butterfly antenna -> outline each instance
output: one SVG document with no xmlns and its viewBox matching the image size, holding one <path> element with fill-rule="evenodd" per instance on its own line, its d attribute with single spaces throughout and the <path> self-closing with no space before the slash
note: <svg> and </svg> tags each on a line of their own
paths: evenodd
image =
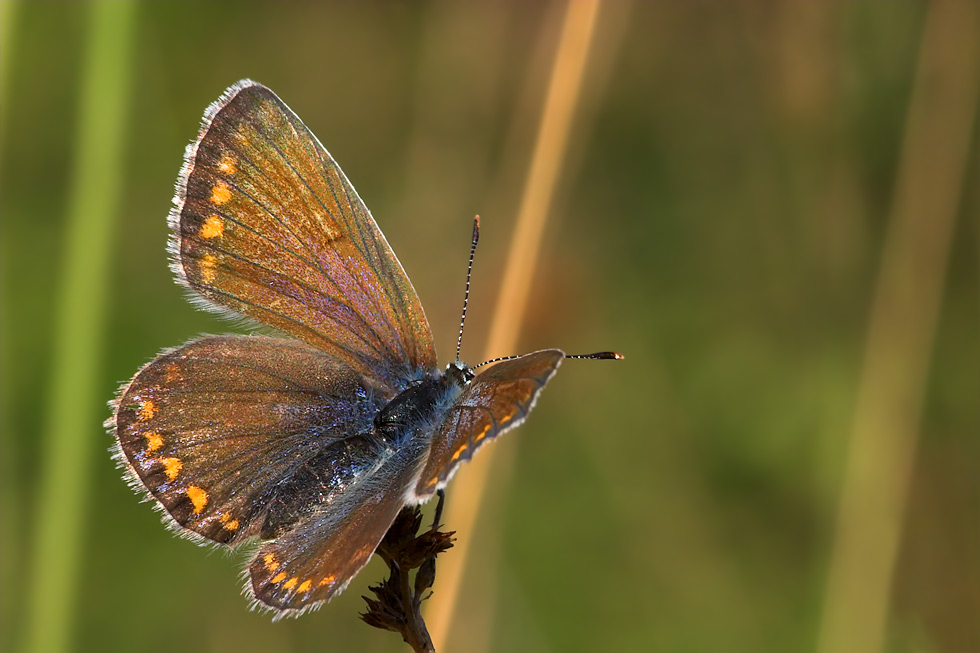
<svg viewBox="0 0 980 653">
<path fill-rule="evenodd" d="M 511 356 L 506 356 L 494 358 L 480 363 L 476 365 L 471 366 L 470 369 L 473 370 L 484 366 L 490 364 L 503 361 L 515 359 L 520 357 L 520 355 L 509 355 Z"/>
<path fill-rule="evenodd" d="M 610 360 L 619 360 L 624 359 L 624 356 L 617 352 L 606 351 L 587 354 L 566 354 L 564 358 L 585 359 L 594 359 L 599 360 L 603 359 Z M 519 355 L 511 355 L 491 359 L 470 367 L 471 370 L 490 364 L 514 359 L 522 357 Z"/>
<path fill-rule="evenodd" d="M 470 289 L 471 276 L 475 253 L 479 238 L 480 217 L 477 215 L 474 220 L 473 232 L 466 279 L 465 293 L 459 332 L 456 353 L 456 361 L 458 364 L 460 357 L 461 346 Z"/>
</svg>

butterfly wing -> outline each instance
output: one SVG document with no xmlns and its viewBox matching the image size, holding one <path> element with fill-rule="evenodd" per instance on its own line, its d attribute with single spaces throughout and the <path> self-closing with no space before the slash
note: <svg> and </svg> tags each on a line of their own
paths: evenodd
<svg viewBox="0 0 980 653">
<path fill-rule="evenodd" d="M 255 336 L 205 337 L 165 353 L 144 367 L 121 391 L 108 426 L 116 437 L 116 457 L 128 470 L 131 484 L 146 491 L 172 520 L 181 534 L 231 545 L 259 532 L 268 505 L 286 479 L 317 453 L 351 435 L 370 430 L 374 414 L 391 397 L 355 371 L 301 341 Z"/>
<path fill-rule="evenodd" d="M 171 215 L 173 268 L 182 282 L 208 300 L 211 306 L 236 312 L 309 342 L 359 372 L 393 387 L 422 368 L 432 368 L 436 362 L 430 329 L 414 288 L 371 215 L 337 164 L 306 126 L 270 89 L 245 79 L 229 88 L 206 112 L 198 139 L 187 148 Z"/>
<path fill-rule="evenodd" d="M 418 482 L 416 492 L 419 497 L 426 498 L 447 483 L 460 464 L 469 459 L 487 441 L 520 424 L 533 407 L 539 393 L 555 373 L 564 358 L 563 351 L 551 349 L 536 352 L 498 363 L 478 375 L 467 385 L 434 434 L 430 446 L 430 453 Z"/>
<path fill-rule="evenodd" d="M 320 605 L 342 591 L 368 561 L 401 509 L 409 502 L 425 449 L 418 443 L 390 450 L 375 470 L 361 475 L 330 500 L 308 519 L 277 538 L 264 543 L 249 564 L 246 591 L 259 606 L 277 611 L 277 617 L 297 615 Z"/>
</svg>

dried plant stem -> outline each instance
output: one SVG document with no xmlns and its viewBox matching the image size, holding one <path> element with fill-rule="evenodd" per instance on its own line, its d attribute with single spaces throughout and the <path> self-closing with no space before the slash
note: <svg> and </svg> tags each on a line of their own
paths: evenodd
<svg viewBox="0 0 980 653">
<path fill-rule="evenodd" d="M 578 0 L 568 3 L 540 122 L 530 168 L 525 185 L 489 337 L 485 358 L 513 351 L 525 311 L 530 286 L 539 253 L 543 231 L 566 152 L 574 111 L 578 104 L 584 74 L 600 6 L 597 0 Z M 483 451 L 477 465 L 472 465 L 454 481 L 453 492 L 454 501 L 449 504 L 447 520 L 459 532 L 466 534 L 457 545 L 457 552 L 443 561 L 440 585 L 427 610 L 430 632 L 438 649 L 447 640 L 472 539 L 474 524 L 484 497 L 486 471 L 490 466 L 494 451 L 492 447 Z"/>
<path fill-rule="evenodd" d="M 422 520 L 421 509 L 417 506 L 403 509 L 387 532 L 376 552 L 390 568 L 389 577 L 376 586 L 368 587 L 377 599 L 364 597 L 368 609 L 360 617 L 371 626 L 400 633 L 404 641 L 417 653 L 434 653 L 435 649 L 421 614 L 421 604 L 428 596 L 435 579 L 436 556 L 453 546 L 453 534 L 439 531 L 444 495 L 440 490 L 432 526 L 428 532 L 418 535 Z M 409 575 L 412 570 L 417 570 L 413 582 Z"/>
<path fill-rule="evenodd" d="M 940 309 L 949 248 L 963 182 L 980 81 L 980 6 L 972 3 L 934 3 L 929 8 L 905 135 L 891 221 L 886 238 L 871 315 L 868 338 L 840 503 L 818 646 L 820 653 L 855 651 L 871 653 L 882 650 L 889 609 L 893 569 L 897 558 L 910 476 L 913 469 L 932 346 Z"/>
</svg>

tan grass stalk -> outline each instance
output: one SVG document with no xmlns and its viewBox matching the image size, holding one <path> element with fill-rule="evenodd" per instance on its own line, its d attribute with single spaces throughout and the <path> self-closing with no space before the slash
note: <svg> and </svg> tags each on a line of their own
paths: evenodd
<svg viewBox="0 0 980 653">
<path fill-rule="evenodd" d="M 599 9 L 598 0 L 574 0 L 568 4 L 554 62 L 531 161 L 523 192 L 488 341 L 486 358 L 514 351 L 525 311 L 531 282 L 539 254 L 542 236 L 566 152 L 574 113 L 577 106 Z M 481 454 L 479 464 L 472 465 L 455 479 L 445 521 L 448 527 L 462 534 L 451 555 L 440 558 L 438 580 L 435 592 L 427 607 L 426 621 L 436 649 L 441 650 L 448 637 L 457 603 L 461 581 L 468 562 L 474 526 L 485 498 L 486 474 L 491 465 L 494 448 L 489 446 Z"/>
</svg>

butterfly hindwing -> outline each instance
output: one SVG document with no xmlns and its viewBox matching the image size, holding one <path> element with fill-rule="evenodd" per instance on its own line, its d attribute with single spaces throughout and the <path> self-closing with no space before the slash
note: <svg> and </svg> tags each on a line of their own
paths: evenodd
<svg viewBox="0 0 980 653">
<path fill-rule="evenodd" d="M 365 375 L 390 385 L 436 363 L 431 333 L 414 288 L 363 202 L 331 156 L 302 122 L 270 89 L 245 79 L 228 89 L 206 112 L 198 140 L 188 147 L 171 218 L 174 267 L 181 281 L 218 307 L 229 309 L 307 341 Z"/>
<path fill-rule="evenodd" d="M 117 439 L 117 458 L 127 466 L 134 484 L 145 489 L 186 535 L 194 534 L 215 542 L 233 544 L 259 532 L 268 506 L 283 483 L 307 461 L 334 443 L 369 429 L 374 415 L 390 396 L 353 370 L 301 341 L 255 336 L 219 336 L 200 339 L 164 353 L 142 369 L 120 393 L 110 425 Z"/>
<path fill-rule="evenodd" d="M 375 468 L 353 477 L 343 490 L 322 501 L 314 513 L 275 539 L 264 543 L 249 564 L 246 590 L 260 605 L 277 611 L 277 616 L 294 615 L 317 606 L 341 592 L 370 558 L 400 510 L 410 502 L 424 448 L 415 443 L 396 449 L 389 449 Z"/>
<path fill-rule="evenodd" d="M 564 358 L 563 351 L 553 349 L 536 352 L 498 363 L 478 375 L 466 386 L 433 435 L 430 446 L 430 452 L 416 489 L 419 497 L 427 497 L 446 484 L 461 463 L 469 459 L 487 441 L 520 424 L 531 410 L 540 391 L 554 374 Z"/>
</svg>

